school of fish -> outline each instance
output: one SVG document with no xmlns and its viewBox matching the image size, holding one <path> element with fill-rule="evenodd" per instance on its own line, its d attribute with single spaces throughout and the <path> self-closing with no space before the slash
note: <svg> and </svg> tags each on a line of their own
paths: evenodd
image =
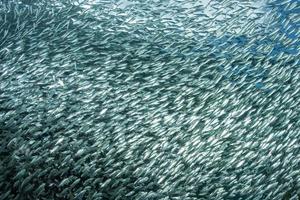
<svg viewBox="0 0 300 200">
<path fill-rule="evenodd" d="M 300 200 L 300 0 L 211 0 L 206 2 L 191 0 L 1 0 L 0 5 L 0 200 L 153 200 Z"/>
</svg>

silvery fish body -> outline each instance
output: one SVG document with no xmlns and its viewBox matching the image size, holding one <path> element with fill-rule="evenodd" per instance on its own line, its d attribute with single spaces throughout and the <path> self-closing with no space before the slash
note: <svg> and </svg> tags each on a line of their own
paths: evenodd
<svg viewBox="0 0 300 200">
<path fill-rule="evenodd" d="M 197 200 L 204 199 L 252 200 L 257 199 L 300 199 L 300 70 L 300 29 L 300 4 L 299 0 L 231 1 L 153 0 L 87 0 L 68 1 L 62 0 L 5 0 L 0 2 L 0 199 L 50 200 L 63 199 L 121 199 Z"/>
</svg>

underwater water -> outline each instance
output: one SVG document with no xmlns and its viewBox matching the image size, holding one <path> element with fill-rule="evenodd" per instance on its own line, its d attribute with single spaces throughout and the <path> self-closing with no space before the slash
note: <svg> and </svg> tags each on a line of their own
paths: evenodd
<svg viewBox="0 0 300 200">
<path fill-rule="evenodd" d="M 1 0 L 0 5 L 0 200 L 54 200 L 58 199 L 95 200 L 254 200 L 300 200 L 300 38 L 300 0 L 267 0 L 263 1 L 247 0 L 236 1 L 222 0 L 197 1 L 193 0 L 120 0 Z"/>
</svg>

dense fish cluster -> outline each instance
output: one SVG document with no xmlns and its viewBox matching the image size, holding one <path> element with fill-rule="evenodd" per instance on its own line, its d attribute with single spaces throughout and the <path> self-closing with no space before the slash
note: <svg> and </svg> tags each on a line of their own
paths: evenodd
<svg viewBox="0 0 300 200">
<path fill-rule="evenodd" d="M 300 199 L 300 29 L 300 0 L 268 0 L 264 1 L 244 0 L 212 0 L 207 2 L 191 0 L 40 0 L 1 0 L 0 5 L 0 200 L 53 200 L 57 199 L 98 200 L 252 200 Z"/>
</svg>

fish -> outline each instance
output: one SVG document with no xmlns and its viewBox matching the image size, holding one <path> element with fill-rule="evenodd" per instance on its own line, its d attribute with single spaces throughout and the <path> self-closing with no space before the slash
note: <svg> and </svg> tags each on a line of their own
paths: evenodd
<svg viewBox="0 0 300 200">
<path fill-rule="evenodd" d="M 128 1 L 124 2 L 100 1 L 83 1 L 75 2 L 54 0 L 50 2 L 43 1 L 4 1 L 0 3 L 0 145 L 0 191 L 0 199 L 210 199 L 282 199 L 288 196 L 296 196 L 296 185 L 298 179 L 299 93 L 299 32 L 298 1 L 286 1 L 270 0 L 259 6 L 253 1 L 212 1 L 208 3 L 178 0 L 166 1 Z"/>
</svg>

